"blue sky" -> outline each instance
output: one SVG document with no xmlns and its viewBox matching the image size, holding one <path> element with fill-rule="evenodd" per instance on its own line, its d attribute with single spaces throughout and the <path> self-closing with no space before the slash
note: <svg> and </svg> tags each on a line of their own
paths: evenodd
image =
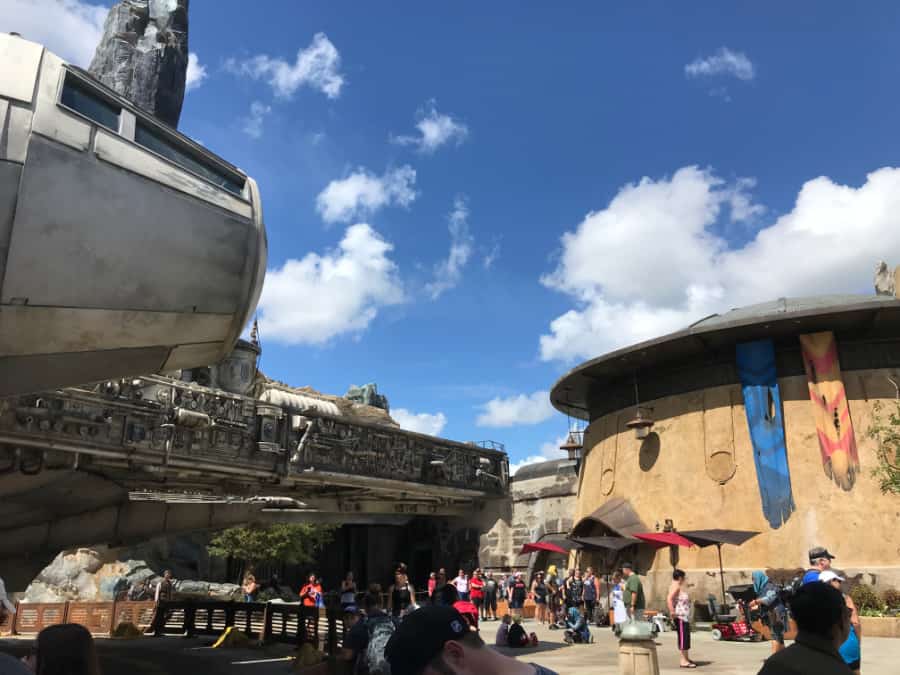
<svg viewBox="0 0 900 675">
<path fill-rule="evenodd" d="M 268 232 L 270 272 L 259 313 L 265 373 L 290 383 L 343 394 L 351 383 L 377 382 L 404 424 L 459 440 L 494 439 L 506 443 L 512 462 L 550 455 L 567 428 L 565 418 L 549 410 L 545 392 L 568 367 L 607 350 L 681 327 L 712 312 L 786 295 L 869 291 L 877 259 L 900 265 L 900 177 L 898 4 L 884 2 L 849 7 L 846 3 L 642 3 L 624 8 L 602 3 L 384 3 L 191 0 L 190 47 L 196 61 L 179 128 L 250 173 L 260 183 Z M 105 9 L 77 0 L 0 0 L 0 30 L 16 30 L 77 62 L 89 59 Z"/>
</svg>

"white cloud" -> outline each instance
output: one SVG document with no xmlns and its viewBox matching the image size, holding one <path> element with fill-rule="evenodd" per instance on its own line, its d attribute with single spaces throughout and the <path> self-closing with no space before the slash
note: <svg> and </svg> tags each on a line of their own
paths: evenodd
<svg viewBox="0 0 900 675">
<path fill-rule="evenodd" d="M 186 75 L 186 91 L 190 91 L 199 87 L 207 77 L 207 68 L 199 62 L 197 54 L 193 52 L 189 52 L 188 57 L 188 61 Z"/>
<path fill-rule="evenodd" d="M 357 224 L 348 228 L 337 249 L 321 254 L 310 252 L 301 259 L 289 259 L 282 267 L 268 270 L 259 307 L 262 334 L 285 344 L 323 344 L 335 337 L 345 334 L 358 335 L 367 328 L 382 307 L 404 302 L 404 291 L 397 274 L 397 265 L 388 257 L 393 247 L 367 224 Z"/>
<path fill-rule="evenodd" d="M 0 32 L 19 32 L 24 39 L 40 43 L 70 63 L 84 68 L 88 67 L 102 35 L 104 21 L 108 13 L 108 7 L 77 0 L 3 0 L 0 4 Z"/>
<path fill-rule="evenodd" d="M 263 124 L 265 116 L 271 112 L 271 107 L 258 101 L 251 102 L 249 116 L 243 119 L 243 131 L 249 136 L 254 139 L 259 139 L 263 133 Z"/>
<path fill-rule="evenodd" d="M 622 187 L 606 208 L 589 214 L 575 230 L 562 236 L 562 253 L 557 268 L 541 282 L 574 298 L 575 307 L 552 321 L 549 332 L 539 338 L 542 359 L 569 361 L 591 357 L 684 327 L 709 314 L 781 297 L 864 291 L 870 287 L 873 265 L 878 259 L 900 258 L 900 168 L 883 168 L 871 173 L 861 187 L 842 186 L 823 176 L 804 183 L 792 210 L 764 226 L 754 228 L 751 239 L 738 247 L 714 233 L 727 208 L 732 220 L 757 220 L 763 213 L 748 193 L 754 182 L 744 179 L 728 184 L 709 171 L 684 166 L 670 178 L 648 179 Z"/>
<path fill-rule="evenodd" d="M 469 210 L 465 196 L 457 196 L 454 202 L 454 206 L 448 218 L 451 238 L 450 250 L 447 258 L 436 265 L 434 272 L 434 280 L 426 285 L 425 290 L 433 300 L 437 298 L 446 291 L 455 287 L 460 281 L 462 277 L 462 272 L 469 260 L 473 251 L 473 238 L 469 232 L 468 225 Z"/>
<path fill-rule="evenodd" d="M 469 132 L 467 125 L 449 115 L 439 113 L 436 108 L 436 102 L 433 100 L 428 103 L 426 107 L 417 111 L 418 121 L 416 125 L 419 135 L 415 136 L 390 136 L 391 142 L 401 145 L 413 145 L 421 152 L 428 154 L 432 153 L 445 144 L 453 141 L 457 145 L 461 144 L 467 137 Z"/>
<path fill-rule="evenodd" d="M 447 419 L 444 413 L 440 412 L 434 414 L 426 413 L 415 413 L 403 408 L 391 409 L 390 414 L 399 425 L 404 429 L 415 432 L 438 437 L 447 423 Z"/>
<path fill-rule="evenodd" d="M 755 77 L 755 69 L 753 64 L 744 52 L 733 51 L 726 47 L 722 47 L 713 54 L 704 58 L 698 58 L 684 66 L 686 76 L 695 78 L 717 76 L 732 76 L 741 80 L 749 81 Z"/>
<path fill-rule="evenodd" d="M 345 222 L 369 216 L 384 207 L 390 205 L 409 206 L 417 196 L 415 189 L 416 172 L 409 164 L 398 168 L 388 170 L 380 177 L 360 168 L 345 178 L 331 181 L 316 198 L 317 209 L 326 223 Z"/>
<path fill-rule="evenodd" d="M 485 254 L 482 260 L 483 269 L 487 270 L 491 269 L 493 265 L 499 257 L 500 253 L 500 245 L 499 241 L 495 241 Z"/>
<path fill-rule="evenodd" d="M 538 454 L 530 455 L 519 461 L 510 464 L 510 476 L 515 475 L 518 470 L 525 466 L 551 460 L 564 459 L 565 455 L 559 448 L 566 440 L 566 436 L 564 435 L 551 442 L 546 442 L 542 444 Z"/>
<path fill-rule="evenodd" d="M 292 65 L 285 60 L 262 54 L 240 62 L 230 58 L 226 63 L 226 68 L 234 73 L 266 81 L 272 88 L 278 98 L 290 98 L 302 86 L 307 86 L 320 91 L 333 100 L 338 97 L 345 82 L 343 75 L 339 72 L 340 66 L 340 53 L 324 33 L 317 33 L 308 47 L 299 50 L 295 61 Z"/>
<path fill-rule="evenodd" d="M 484 427 L 508 427 L 520 425 L 532 425 L 541 423 L 551 418 L 555 413 L 550 403 L 548 391 L 537 391 L 530 395 L 522 394 L 506 398 L 498 397 L 492 399 L 482 406 L 483 411 L 476 420 L 476 425 Z"/>
</svg>

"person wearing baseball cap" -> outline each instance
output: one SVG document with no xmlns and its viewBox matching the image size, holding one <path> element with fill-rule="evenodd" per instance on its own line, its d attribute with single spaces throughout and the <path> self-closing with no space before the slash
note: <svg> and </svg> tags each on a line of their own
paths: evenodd
<svg viewBox="0 0 900 675">
<path fill-rule="evenodd" d="M 827 570 L 820 573 L 818 582 L 826 583 L 841 591 L 850 617 L 850 632 L 847 638 L 840 646 L 838 651 L 846 664 L 856 675 L 860 673 L 861 655 L 861 624 L 856 606 L 851 596 L 842 592 L 842 583 L 845 579 L 832 570 Z"/>
<path fill-rule="evenodd" d="M 471 630 L 464 618 L 455 608 L 444 606 L 427 606 L 413 612 L 406 617 L 387 643 L 385 654 L 391 669 L 391 675 L 558 675 L 548 669 L 508 657 L 485 645 L 477 631 Z"/>
<path fill-rule="evenodd" d="M 803 584 L 819 581 L 819 575 L 823 572 L 831 569 L 831 560 L 836 558 L 824 547 L 816 546 L 808 550 L 809 563 L 811 567 L 803 576 L 802 583 Z"/>
</svg>

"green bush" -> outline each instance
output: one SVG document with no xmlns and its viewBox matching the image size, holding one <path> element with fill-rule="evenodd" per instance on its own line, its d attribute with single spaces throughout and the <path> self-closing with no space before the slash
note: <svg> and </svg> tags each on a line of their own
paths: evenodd
<svg viewBox="0 0 900 675">
<path fill-rule="evenodd" d="M 881 598 L 885 607 L 890 610 L 900 610 L 900 591 L 894 588 L 888 588 L 883 591 Z"/>
<path fill-rule="evenodd" d="M 865 584 L 859 584 L 850 591 L 850 595 L 854 602 L 858 610 L 862 613 L 883 610 L 884 605 L 873 587 Z"/>
</svg>

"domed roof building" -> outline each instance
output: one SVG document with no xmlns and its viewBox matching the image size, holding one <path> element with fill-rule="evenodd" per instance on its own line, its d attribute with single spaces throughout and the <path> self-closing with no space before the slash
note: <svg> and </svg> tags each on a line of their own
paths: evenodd
<svg viewBox="0 0 900 675">
<path fill-rule="evenodd" d="M 575 367 L 554 385 L 550 398 L 557 410 L 589 422 L 584 437 L 573 532 L 580 536 L 615 535 L 670 529 L 685 531 L 718 528 L 759 532 L 738 548 L 725 547 L 725 586 L 749 582 L 752 569 L 788 571 L 808 567 L 808 549 L 825 545 L 836 557 L 833 566 L 881 587 L 900 586 L 900 540 L 896 537 L 900 495 L 883 491 L 877 470 L 885 460 L 870 432 L 876 415 L 886 420 L 900 396 L 900 300 L 884 295 L 783 298 L 707 317 L 682 330 L 606 354 Z M 636 556 L 640 573 L 648 576 L 649 601 L 661 610 L 674 562 L 690 574 L 695 600 L 705 600 L 708 592 L 718 595 L 721 585 L 716 547 L 655 550 L 645 545 L 618 552 L 582 552 L 582 565 L 611 568 L 625 556 Z M 620 533 L 615 514 L 628 513 L 629 531 Z"/>
</svg>

